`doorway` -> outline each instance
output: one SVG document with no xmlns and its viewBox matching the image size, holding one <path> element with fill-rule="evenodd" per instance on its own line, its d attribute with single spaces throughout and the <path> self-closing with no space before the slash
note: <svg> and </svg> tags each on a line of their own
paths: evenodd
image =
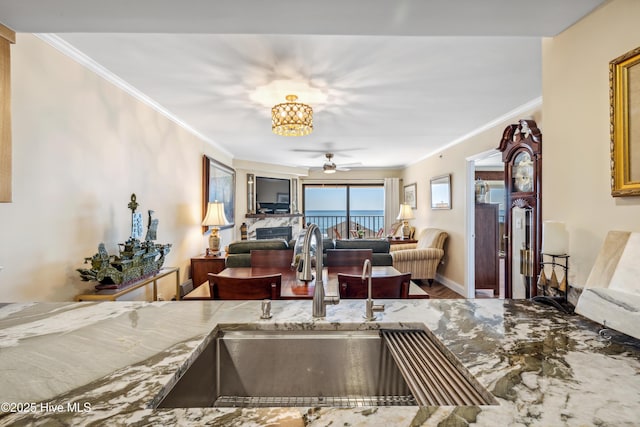
<svg viewBox="0 0 640 427">
<path fill-rule="evenodd" d="M 468 298 L 505 298 L 505 267 L 504 248 L 505 204 L 504 165 L 502 161 L 502 153 L 497 150 L 492 150 L 467 158 L 467 257 L 467 268 Z"/>
</svg>

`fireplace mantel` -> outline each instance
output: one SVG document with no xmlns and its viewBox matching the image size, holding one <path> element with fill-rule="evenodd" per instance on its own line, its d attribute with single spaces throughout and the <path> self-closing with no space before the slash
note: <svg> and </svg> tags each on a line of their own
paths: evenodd
<svg viewBox="0 0 640 427">
<path fill-rule="evenodd" d="M 256 238 L 256 228 L 281 227 L 292 226 L 292 236 L 298 236 L 298 235 L 302 229 L 302 222 L 303 214 L 246 214 L 247 235 L 250 240 Z"/>
<path fill-rule="evenodd" d="M 304 216 L 300 213 L 294 214 L 287 214 L 284 213 L 280 214 L 246 214 L 245 217 L 248 218 L 262 219 L 271 218 L 295 217 L 300 217 Z"/>
</svg>

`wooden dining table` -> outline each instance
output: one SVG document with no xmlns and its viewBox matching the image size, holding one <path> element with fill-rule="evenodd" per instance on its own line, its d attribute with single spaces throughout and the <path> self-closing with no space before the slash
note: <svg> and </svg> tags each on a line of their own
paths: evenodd
<svg viewBox="0 0 640 427">
<path fill-rule="evenodd" d="M 233 268 L 225 268 L 219 275 L 231 277 L 245 278 L 278 274 L 282 274 L 280 299 L 312 299 L 315 287 L 315 280 L 306 283 L 298 280 L 295 272 L 288 268 L 278 267 L 235 267 Z M 323 281 L 326 295 L 336 295 L 338 291 L 338 273 L 362 275 L 362 267 L 356 266 L 343 266 L 339 267 L 323 267 Z M 181 299 L 184 300 L 196 300 L 211 299 L 209 282 L 204 282 Z M 372 277 L 388 276 L 402 274 L 392 266 L 373 266 L 372 271 Z M 429 298 L 428 294 L 413 282 L 410 281 L 409 298 Z"/>
</svg>

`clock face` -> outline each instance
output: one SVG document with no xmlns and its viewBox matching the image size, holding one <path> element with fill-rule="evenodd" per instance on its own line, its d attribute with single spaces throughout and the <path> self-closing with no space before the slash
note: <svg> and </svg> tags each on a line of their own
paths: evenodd
<svg viewBox="0 0 640 427">
<path fill-rule="evenodd" d="M 533 191 L 533 163 L 530 154 L 527 152 L 521 152 L 516 157 L 513 166 L 513 190 L 519 192 L 529 192 Z"/>
</svg>

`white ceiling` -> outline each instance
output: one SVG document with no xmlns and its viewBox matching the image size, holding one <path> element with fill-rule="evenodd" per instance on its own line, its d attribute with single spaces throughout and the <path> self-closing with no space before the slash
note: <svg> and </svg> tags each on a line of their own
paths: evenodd
<svg viewBox="0 0 640 427">
<path fill-rule="evenodd" d="M 170 115 L 238 159 L 302 167 L 322 166 L 325 151 L 336 152 L 335 163 L 361 162 L 363 167 L 398 167 L 413 163 L 502 117 L 538 102 L 541 95 L 541 37 L 555 36 L 590 12 L 605 0 L 403 0 L 326 0 L 321 2 L 306 0 L 109 0 L 1 0 L 0 22 L 19 32 L 55 33 L 44 38 L 59 46 L 64 45 L 145 96 Z M 311 104 L 314 109 L 314 133 L 304 137 L 281 137 L 271 133 L 269 105 L 282 102 L 290 89 L 256 101 L 256 89 L 279 79 L 311 88 L 325 96 L 325 102 Z M 297 90 L 301 102 L 312 96 L 303 90 Z"/>
</svg>

